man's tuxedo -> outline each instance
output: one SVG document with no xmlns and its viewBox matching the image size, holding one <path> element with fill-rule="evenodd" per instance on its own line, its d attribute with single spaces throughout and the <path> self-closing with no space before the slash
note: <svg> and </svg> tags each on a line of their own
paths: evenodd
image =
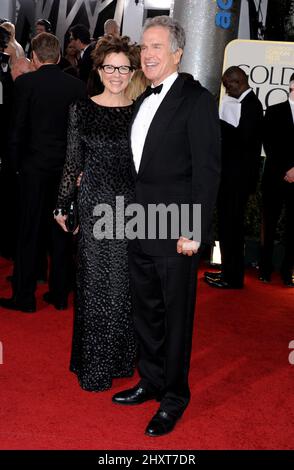
<svg viewBox="0 0 294 470">
<path fill-rule="evenodd" d="M 156 204 L 163 203 L 167 205 L 174 203 L 178 204 L 179 209 L 181 204 L 201 204 L 202 208 L 201 233 L 202 243 L 211 243 L 212 239 L 211 229 L 213 212 L 220 170 L 218 133 L 219 125 L 215 118 L 215 106 L 211 95 L 197 82 L 186 81 L 179 76 L 161 104 L 150 126 L 146 139 L 138 174 L 134 167 L 134 174 L 136 181 L 136 202 L 147 208 L 147 204 Z M 176 249 L 177 240 L 151 240 L 138 240 L 143 250 L 149 255 L 160 256 L 177 256 Z M 137 101 L 133 118 L 133 122 L 145 97 L 144 93 Z"/>
<path fill-rule="evenodd" d="M 294 184 L 284 181 L 284 177 L 287 171 L 294 166 L 293 138 L 294 134 L 294 127 L 293 118 L 289 101 L 287 101 L 268 107 L 265 114 L 263 124 L 263 142 L 266 155 L 266 159 L 262 181 L 263 220 L 262 256 L 261 258 L 260 269 L 265 276 L 270 276 L 272 269 L 272 259 L 276 228 L 284 204 L 286 211 L 285 242 L 285 255 L 282 267 L 282 276 L 285 278 L 290 277 L 294 266 L 294 248 L 293 244 L 294 236 L 294 220 L 293 216 L 294 208 Z"/>
<path fill-rule="evenodd" d="M 263 109 L 260 102 L 252 90 L 241 101 L 241 113 L 239 125 L 236 127 L 221 120 L 222 151 L 222 170 L 220 188 L 218 198 L 218 215 L 219 235 L 222 260 L 222 269 L 225 281 L 235 287 L 242 287 L 244 280 L 244 218 L 247 201 L 250 193 L 255 191 L 259 172 L 261 150 Z"/>
<path fill-rule="evenodd" d="M 177 417 L 182 413 L 188 404 L 190 395 L 188 381 L 188 376 L 191 348 L 196 289 L 197 267 L 199 254 L 190 257 L 177 254 L 176 247 L 177 240 L 145 240 L 129 241 L 129 264 L 134 307 L 134 320 L 139 342 L 139 369 L 142 387 L 158 394 L 161 399 L 161 408 Z M 147 208 L 149 204 L 202 204 L 202 243 L 210 242 L 212 215 L 217 193 L 220 173 L 220 146 L 218 117 L 214 101 L 210 93 L 199 84 L 185 81 L 179 76 L 167 93 L 155 114 L 147 134 L 138 173 L 134 167 L 136 202 Z M 146 95 L 144 93 L 138 100 L 134 115 L 134 121 Z"/>
<path fill-rule="evenodd" d="M 95 48 L 96 44 L 96 42 L 94 42 L 89 44 L 89 45 L 84 52 L 82 56 L 78 61 L 78 75 L 80 79 L 87 83 L 88 79 L 89 79 L 90 73 L 93 67 L 93 60 L 91 56 L 91 55 Z"/>
<path fill-rule="evenodd" d="M 13 291 L 15 299 L 22 305 L 33 305 L 35 301 L 36 266 L 41 237 L 47 236 L 51 245 L 52 260 L 49 288 L 57 297 L 63 298 L 67 297 L 67 272 L 69 268 L 69 241 L 67 236 L 54 221 L 52 213 L 56 203 L 58 188 L 66 153 L 68 108 L 74 100 L 85 97 L 86 93 L 85 86 L 83 82 L 61 71 L 58 65 L 44 65 L 35 72 L 25 74 L 15 80 L 13 126 L 10 138 L 10 154 L 12 165 L 19 173 L 20 197 L 20 207 L 17 215 L 19 222 L 18 240 L 15 259 Z"/>
</svg>

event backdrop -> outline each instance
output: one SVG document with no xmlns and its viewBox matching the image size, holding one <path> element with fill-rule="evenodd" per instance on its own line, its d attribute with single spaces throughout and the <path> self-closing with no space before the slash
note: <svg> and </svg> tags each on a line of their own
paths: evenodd
<svg viewBox="0 0 294 470">
<path fill-rule="evenodd" d="M 226 48 L 223 67 L 223 71 L 231 65 L 237 65 L 243 68 L 249 78 L 249 83 L 262 103 L 265 110 L 269 106 L 286 100 L 288 96 L 290 76 L 294 73 L 294 42 L 264 41 L 257 41 L 235 40 L 230 43 Z"/>
</svg>

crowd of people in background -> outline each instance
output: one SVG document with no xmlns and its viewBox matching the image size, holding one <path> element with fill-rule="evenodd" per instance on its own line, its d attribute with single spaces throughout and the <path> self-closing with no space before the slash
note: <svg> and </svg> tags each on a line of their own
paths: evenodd
<svg viewBox="0 0 294 470">
<path fill-rule="evenodd" d="M 135 388 L 117 394 L 112 400 L 118 404 L 137 404 L 152 399 L 161 400 L 161 406 L 147 428 L 147 435 L 158 436 L 171 431 L 189 402 L 188 376 L 197 268 L 202 249 L 182 238 L 176 243 L 157 244 L 152 240 L 128 244 L 126 240 L 95 240 L 93 208 L 97 202 L 106 202 L 114 207 L 116 195 L 123 195 L 128 204 L 135 200 L 141 204 L 201 201 L 203 213 L 203 244 L 211 243 L 211 218 L 216 207 L 223 270 L 205 273 L 205 280 L 210 287 L 222 289 L 242 289 L 244 285 L 244 217 L 250 194 L 255 193 L 260 174 L 262 143 L 267 156 L 262 179 L 262 231 L 259 280 L 270 283 L 273 269 L 272 257 L 277 222 L 285 203 L 285 253 L 281 271 L 282 281 L 286 287 L 294 287 L 293 271 L 294 265 L 294 164 L 292 146 L 294 123 L 294 74 L 290 77 L 289 100 L 268 108 L 264 117 L 261 103 L 249 85 L 245 72 L 240 67 L 230 67 L 221 78 L 227 94 L 217 117 L 215 100 L 192 75 L 177 72 L 185 44 L 184 32 L 179 25 L 166 17 L 157 17 L 145 25 L 142 47 L 121 36 L 119 26 L 112 18 L 105 23 L 104 36 L 93 40 L 86 25 L 75 25 L 70 28 L 64 54 L 48 20 L 42 18 L 35 23 L 35 34 L 27 53 L 16 40 L 14 24 L 4 19 L 0 22 L 0 76 L 3 87 L 3 104 L 0 108 L 1 144 L 0 202 L 3 225 L 0 236 L 0 255 L 14 260 L 13 274 L 7 281 L 12 283 L 12 298 L 0 300 L 1 308 L 29 313 L 36 312 L 36 282 L 48 282 L 49 290 L 44 295 L 44 301 L 61 311 L 68 307 L 68 296 L 73 287 L 73 265 L 76 271 L 75 315 L 71 367 L 84 390 L 101 391 L 111 387 L 113 378 L 133 375 L 137 348 L 134 331 L 139 335 L 140 350 L 139 365 L 141 380 Z M 68 206 L 77 193 L 79 212 L 78 243 L 77 250 L 67 228 Z M 179 321 L 176 308 L 185 313 Z M 165 352 L 161 350 L 164 342 L 168 342 Z M 131 144 L 134 161 L 129 157 Z"/>
</svg>

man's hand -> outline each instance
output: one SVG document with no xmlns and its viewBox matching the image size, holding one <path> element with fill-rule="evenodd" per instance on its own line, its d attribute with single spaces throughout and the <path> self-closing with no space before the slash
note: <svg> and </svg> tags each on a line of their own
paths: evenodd
<svg viewBox="0 0 294 470">
<path fill-rule="evenodd" d="M 56 221 L 62 228 L 65 232 L 69 232 L 68 231 L 66 227 L 65 222 L 67 219 L 67 215 L 64 215 L 60 214 L 56 216 L 54 216 L 54 218 Z"/>
<path fill-rule="evenodd" d="M 181 236 L 177 243 L 177 253 L 185 255 L 191 256 L 194 254 L 196 254 L 199 248 L 200 244 L 198 241 L 190 240 L 189 239 Z"/>
<path fill-rule="evenodd" d="M 286 182 L 290 183 L 294 183 L 294 167 L 291 168 L 287 171 L 285 176 L 284 179 Z"/>
</svg>

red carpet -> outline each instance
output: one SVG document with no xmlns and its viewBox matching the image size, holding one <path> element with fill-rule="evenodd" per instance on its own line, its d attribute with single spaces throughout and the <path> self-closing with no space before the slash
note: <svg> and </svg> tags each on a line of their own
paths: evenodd
<svg viewBox="0 0 294 470">
<path fill-rule="evenodd" d="M 289 363 L 289 342 L 294 339 L 294 290 L 284 288 L 277 277 L 271 285 L 260 284 L 255 278 L 256 274 L 252 271 L 247 277 L 246 288 L 242 291 L 221 291 L 210 288 L 200 279 L 190 380 L 192 393 L 192 401 L 184 416 L 173 433 L 163 438 L 149 438 L 144 435 L 144 429 L 158 405 L 154 402 L 144 404 L 139 407 L 119 407 L 111 403 L 111 395 L 124 387 L 133 385 L 137 379 L 116 380 L 111 391 L 100 393 L 90 393 L 81 390 L 74 375 L 68 371 L 71 340 L 72 309 L 62 312 L 56 311 L 39 300 L 37 313 L 32 315 L 0 310 L 0 338 L 3 348 L 3 362 L 0 366 L 0 449 L 7 449 L 193 449 L 294 449 L 294 366 Z M 10 264 L 2 259 L 0 263 L 0 295 L 9 297 L 10 286 L 5 279 L 11 270 Z M 38 291 L 39 299 L 47 287 L 43 286 Z"/>
</svg>

